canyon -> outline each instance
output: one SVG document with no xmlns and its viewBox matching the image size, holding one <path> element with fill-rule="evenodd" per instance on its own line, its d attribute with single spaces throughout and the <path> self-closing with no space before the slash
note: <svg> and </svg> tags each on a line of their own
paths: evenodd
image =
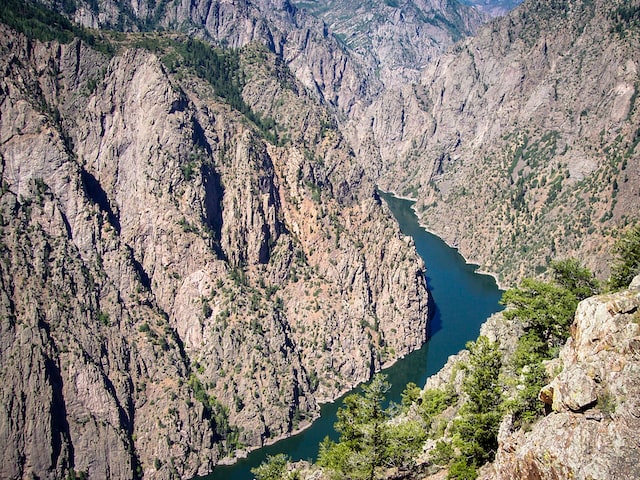
<svg viewBox="0 0 640 480">
<path fill-rule="evenodd" d="M 290 141 L 269 143 L 262 132 L 217 97 L 211 85 L 187 71 L 171 73 L 153 52 L 124 45 L 111 58 L 75 39 L 67 44 L 34 42 L 2 27 L 2 122 L 0 126 L 2 169 L 2 406 L 2 477 L 62 477 L 70 471 L 92 477 L 186 477 L 204 473 L 236 449 L 256 447 L 307 425 L 317 414 L 319 402 L 327 401 L 426 341 L 427 297 L 422 265 L 409 239 L 401 236 L 331 119 L 292 78 L 284 76 L 276 57 L 260 47 L 246 49 L 238 60 L 254 78 L 246 94 L 251 99 L 253 89 L 273 95 L 273 116 L 286 118 Z"/>
<path fill-rule="evenodd" d="M 511 286 L 526 276 L 544 276 L 550 259 L 576 257 L 581 259 L 602 278 L 607 278 L 612 237 L 636 221 L 640 198 L 637 144 L 638 140 L 638 34 L 635 20 L 627 18 L 627 2 L 558 2 L 542 0 L 527 2 L 504 17 L 492 21 L 475 36 L 462 41 L 423 70 L 421 80 L 371 104 L 358 128 L 377 140 L 381 159 L 379 185 L 416 199 L 420 220 L 483 269 L 497 274 L 502 285 Z"/>
<path fill-rule="evenodd" d="M 0 358 L 3 362 L 0 417 L 1 477 L 187 478 L 208 473 L 215 465 L 304 428 L 317 417 L 320 403 L 329 402 L 427 341 L 429 307 L 424 264 L 379 197 L 377 187 L 416 200 L 416 213 L 425 225 L 507 286 L 529 277 L 548 277 L 550 260 L 577 256 L 602 279 L 609 275 L 614 238 L 637 222 L 640 209 L 640 121 L 637 104 L 639 45 L 637 2 L 528 0 L 512 11 L 513 3 L 416 1 L 355 2 L 86 0 L 29 2 L 7 0 L 0 26 L 0 250 Z M 521 460 L 540 457 L 535 432 L 508 438 L 506 425 L 492 476 L 543 472 L 543 465 Z M 562 374 L 552 385 L 554 414 L 541 421 L 559 435 L 583 413 L 558 396 L 567 388 Z M 617 398 L 635 372 L 632 346 L 613 355 L 632 370 L 604 382 Z M 582 355 L 571 350 L 580 339 L 571 340 L 561 355 L 566 366 Z M 635 403 L 633 391 L 618 411 L 625 420 Z M 614 317 L 634 321 L 634 306 Z M 561 454 L 551 473 L 570 465 Z M 592 438 L 591 424 L 574 435 Z M 617 428 L 603 417 L 597 425 Z"/>
</svg>

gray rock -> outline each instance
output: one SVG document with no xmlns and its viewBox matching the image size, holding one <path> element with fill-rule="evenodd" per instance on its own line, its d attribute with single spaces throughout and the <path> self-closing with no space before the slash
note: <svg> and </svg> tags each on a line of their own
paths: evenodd
<svg viewBox="0 0 640 480">
<path fill-rule="evenodd" d="M 584 370 L 578 366 L 572 366 L 566 369 L 551 383 L 550 387 L 553 393 L 552 407 L 556 411 L 570 410 L 576 412 L 581 411 L 595 403 L 597 399 L 597 386 L 594 379 L 590 378 Z"/>
</svg>

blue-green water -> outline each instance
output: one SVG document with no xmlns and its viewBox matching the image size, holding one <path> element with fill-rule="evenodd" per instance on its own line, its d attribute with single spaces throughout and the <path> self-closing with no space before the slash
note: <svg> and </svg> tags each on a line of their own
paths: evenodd
<svg viewBox="0 0 640 480">
<path fill-rule="evenodd" d="M 388 399 L 399 403 L 401 393 L 409 381 L 423 387 L 427 378 L 441 368 L 449 356 L 464 348 L 466 342 L 477 337 L 480 326 L 487 317 L 501 308 L 498 303 L 502 293 L 491 276 L 475 274 L 476 266 L 467 264 L 459 253 L 436 236 L 427 232 L 419 225 L 417 217 L 411 208 L 414 202 L 396 198 L 388 194 L 380 194 L 391 209 L 398 222 L 403 233 L 413 237 L 418 252 L 424 260 L 427 268 L 426 277 L 432 300 L 430 307 L 430 340 L 423 348 L 407 356 L 385 371 L 392 386 Z M 250 469 L 262 463 L 268 455 L 284 453 L 296 460 L 316 458 L 319 444 L 327 435 L 337 441 L 337 436 L 333 429 L 337 410 L 343 400 L 339 398 L 336 402 L 322 406 L 321 416 L 310 428 L 299 434 L 253 452 L 246 458 L 231 466 L 219 466 L 205 480 L 249 480 L 253 478 Z"/>
</svg>

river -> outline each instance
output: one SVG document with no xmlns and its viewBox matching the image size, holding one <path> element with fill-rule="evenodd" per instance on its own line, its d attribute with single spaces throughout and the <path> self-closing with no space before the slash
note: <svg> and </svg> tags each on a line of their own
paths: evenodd
<svg viewBox="0 0 640 480">
<path fill-rule="evenodd" d="M 502 293 L 498 288 L 493 277 L 476 273 L 477 266 L 465 263 L 464 258 L 454 249 L 445 244 L 440 238 L 428 232 L 420 225 L 412 208 L 413 202 L 381 193 L 397 220 L 403 233 L 413 237 L 418 252 L 424 260 L 427 268 L 426 277 L 431 296 L 430 313 L 430 338 L 427 344 L 384 371 L 393 387 L 387 398 L 399 403 L 401 393 L 409 381 L 423 387 L 427 378 L 441 368 L 449 356 L 464 348 L 467 341 L 475 339 L 478 335 L 480 326 L 488 316 L 500 310 L 499 300 Z M 327 436 L 337 440 L 333 427 L 336 420 L 336 413 L 342 402 L 342 398 L 333 403 L 322 405 L 320 418 L 308 429 L 299 434 L 255 451 L 231 466 L 218 466 L 212 474 L 202 478 L 208 480 L 249 480 L 253 478 L 250 469 L 262 463 L 268 455 L 285 453 L 295 461 L 303 459 L 315 460 L 320 442 Z"/>
</svg>

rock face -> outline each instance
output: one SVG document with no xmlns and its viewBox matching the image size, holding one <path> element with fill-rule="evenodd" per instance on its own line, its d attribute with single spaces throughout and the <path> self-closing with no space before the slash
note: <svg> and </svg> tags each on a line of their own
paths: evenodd
<svg viewBox="0 0 640 480">
<path fill-rule="evenodd" d="M 549 258 L 581 257 L 604 278 L 607 274 L 610 231 L 638 220 L 640 173 L 637 132 L 640 121 L 636 99 L 640 61 L 637 24 L 628 16 L 636 7 L 624 2 L 582 1 L 566 3 L 543 0 L 528 1 L 503 18 L 492 21 L 474 37 L 461 42 L 425 68 L 419 84 L 407 86 L 363 112 L 356 137 L 370 139 L 378 146 L 380 186 L 417 199 L 418 216 L 433 230 L 487 270 L 499 273 L 502 284 L 511 284 L 524 277 L 542 273 Z"/>
<path fill-rule="evenodd" d="M 84 26 L 130 31 L 139 31 L 163 29 L 185 32 L 192 36 L 197 36 L 222 46 L 237 48 L 253 43 L 261 44 L 284 60 L 301 83 L 321 101 L 334 107 L 343 112 L 349 112 L 354 104 L 362 97 L 371 95 L 382 87 L 380 82 L 373 77 L 372 73 L 354 61 L 345 51 L 337 39 L 329 33 L 323 23 L 299 9 L 287 0 L 192 1 L 188 0 L 173 2 L 145 0 L 126 2 L 99 1 L 95 2 L 78 1 L 76 9 L 70 16 Z"/>
<path fill-rule="evenodd" d="M 323 103 L 330 106 L 340 122 L 341 127 L 370 176 L 377 177 L 382 167 L 381 158 L 393 158 L 396 153 L 389 144 L 396 141 L 397 125 L 389 122 L 399 116 L 398 101 L 405 103 L 406 86 L 419 82 L 422 69 L 456 41 L 474 32 L 490 17 L 466 2 L 433 0 L 385 1 L 342 1 L 326 0 L 307 2 L 283 0 L 197 1 L 158 2 L 149 0 L 118 2 L 77 0 L 74 7 L 64 12 L 83 26 L 130 31 L 164 29 L 182 31 L 222 46 L 241 47 L 253 42 L 261 44 L 282 58 L 298 80 Z M 495 1 L 486 6 L 493 9 Z M 400 154 L 407 150 L 402 145 Z"/>
<path fill-rule="evenodd" d="M 520 4 L 523 0 L 469 0 L 468 3 L 474 6 L 479 10 L 491 16 L 501 16 L 506 14 Z"/>
<path fill-rule="evenodd" d="M 77 40 L 65 45 L 30 40 L 0 26 L 0 149 L 1 167 L 0 358 L 2 362 L 0 401 L 1 478 L 61 478 L 73 472 L 95 478 L 183 478 L 205 473 L 238 447 L 256 447 L 305 425 L 318 414 L 318 406 L 426 341 L 427 297 L 422 264 L 411 243 L 401 236 L 329 115 L 274 56 L 258 46 L 244 49 L 236 59 L 248 78 L 241 93 L 253 112 L 273 118 L 288 138 L 269 142 L 253 122 L 217 97 L 211 85 L 184 68 L 173 71 L 147 50 L 127 47 L 142 37 L 124 37 L 117 54 L 109 58 Z"/>
<path fill-rule="evenodd" d="M 480 477 L 488 479 L 510 479 L 514 478 L 553 479 L 569 478 L 586 479 L 637 478 L 640 474 L 640 456 L 637 437 L 640 422 L 638 414 L 640 406 L 640 363 L 637 353 L 640 342 L 640 276 L 628 291 L 590 298 L 581 302 L 577 310 L 572 335 L 561 351 L 559 359 L 563 370 L 542 392 L 541 397 L 552 407 L 552 412 L 535 424 L 529 432 L 509 433 L 508 422 L 502 424 L 499 440 L 500 445 L 495 461 Z"/>
<path fill-rule="evenodd" d="M 487 18 L 471 7 L 457 2 L 444 2 L 436 0 L 412 0 L 400 2 L 390 1 L 350 1 L 322 0 L 315 2 L 294 2 L 298 7 L 323 20 L 327 25 L 329 30 L 343 42 L 349 54 L 355 57 L 359 64 L 376 71 L 376 75 L 387 89 L 411 81 L 418 82 L 420 70 L 460 38 L 474 33 Z"/>
</svg>

